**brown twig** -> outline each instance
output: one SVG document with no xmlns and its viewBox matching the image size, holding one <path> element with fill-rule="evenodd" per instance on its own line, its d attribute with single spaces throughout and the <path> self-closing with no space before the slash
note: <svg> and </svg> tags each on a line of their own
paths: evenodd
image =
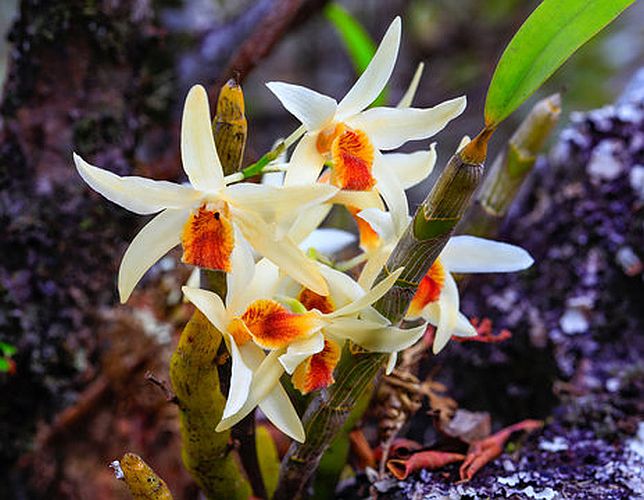
<svg viewBox="0 0 644 500">
<path fill-rule="evenodd" d="M 230 58 L 225 69 L 221 74 L 219 80 L 222 83 L 230 78 L 234 78 L 241 82 L 264 58 L 268 56 L 274 47 L 292 27 L 299 25 L 325 5 L 329 0 L 277 0 L 272 2 L 254 32 L 244 40 Z"/>
<path fill-rule="evenodd" d="M 179 401 L 174 392 L 168 386 L 166 382 L 156 377 L 152 372 L 148 370 L 144 376 L 145 380 L 149 382 L 153 385 L 159 388 L 163 393 L 165 397 L 167 402 L 179 405 Z"/>
</svg>

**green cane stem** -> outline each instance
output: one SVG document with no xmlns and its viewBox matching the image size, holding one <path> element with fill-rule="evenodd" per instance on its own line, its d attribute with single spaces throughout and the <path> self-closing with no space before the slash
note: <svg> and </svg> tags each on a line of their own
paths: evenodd
<svg viewBox="0 0 644 500">
<path fill-rule="evenodd" d="M 376 309 L 384 315 L 395 325 L 401 322 L 420 281 L 429 269 L 449 238 L 468 205 L 482 177 L 487 144 L 493 130 L 485 129 L 479 136 L 451 158 L 426 200 L 418 209 L 411 223 L 395 248 L 378 279 L 383 279 L 391 270 L 404 266 L 404 272 L 386 295 L 375 304 Z M 306 442 L 292 444 L 283 460 L 278 488 L 274 496 L 276 500 L 291 500 L 305 497 L 307 488 L 323 454 L 342 428 L 347 418 L 364 392 L 371 385 L 388 358 L 387 354 L 368 352 L 346 345 L 334 375 L 336 382 L 316 397 L 309 406 L 303 418 L 303 422 L 306 433 Z"/>
<path fill-rule="evenodd" d="M 506 146 L 494 160 L 484 180 L 474 203 L 459 226 L 458 232 L 484 237 L 495 237 L 511 205 L 533 168 L 538 154 L 552 131 L 556 127 L 561 111 L 561 99 L 559 94 L 554 94 L 538 102 L 513 134 Z"/>
</svg>

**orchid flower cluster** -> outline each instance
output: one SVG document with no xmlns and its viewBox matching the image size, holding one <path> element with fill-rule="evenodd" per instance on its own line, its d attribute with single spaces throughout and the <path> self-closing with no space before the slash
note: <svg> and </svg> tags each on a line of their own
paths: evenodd
<svg viewBox="0 0 644 500">
<path fill-rule="evenodd" d="M 453 236 L 421 283 L 406 316 L 418 326 L 404 329 L 392 323 L 371 306 L 391 288 L 402 270 L 393 270 L 385 280 L 375 281 L 409 221 L 406 189 L 424 180 L 432 171 L 436 158 L 434 147 L 412 153 L 391 152 L 409 141 L 430 138 L 463 112 L 467 101 L 462 96 L 425 109 L 410 107 L 418 77 L 397 107 L 369 107 L 387 85 L 397 59 L 402 25 L 398 17 L 390 25 L 368 67 L 341 101 L 300 86 L 278 82 L 268 83 L 268 88 L 302 124 L 294 136 L 299 140 L 284 168 L 286 172 L 280 186 L 239 181 L 241 176 L 225 176 L 214 142 L 207 95 L 203 87 L 196 85 L 187 94 L 181 124 L 181 160 L 189 182 L 185 185 L 136 177 L 122 177 L 91 165 L 75 154 L 74 159 L 78 172 L 88 185 L 114 203 L 138 214 L 157 214 L 134 238 L 122 260 L 117 278 L 121 302 L 126 302 L 145 272 L 173 247 L 182 245 L 182 262 L 199 268 L 227 272 L 227 294 L 223 298 L 213 292 L 195 287 L 183 287 L 184 294 L 222 334 L 232 361 L 231 386 L 218 432 L 232 427 L 257 407 L 282 431 L 299 442 L 306 438 L 300 419 L 279 379 L 287 372 L 295 388 L 306 394 L 334 383 L 333 372 L 347 341 L 373 352 L 391 353 L 389 369 L 394 366 L 396 353 L 416 343 L 423 335 L 428 323 L 437 326 L 433 352 L 439 352 L 453 335 L 471 336 L 477 333 L 459 309 L 459 293 L 451 273 L 518 271 L 531 265 L 532 259 L 522 248 L 469 236 Z M 332 265 L 310 257 L 306 250 L 330 235 L 319 228 L 333 205 L 345 206 L 355 217 L 360 237 L 362 269 L 356 279 Z"/>
</svg>

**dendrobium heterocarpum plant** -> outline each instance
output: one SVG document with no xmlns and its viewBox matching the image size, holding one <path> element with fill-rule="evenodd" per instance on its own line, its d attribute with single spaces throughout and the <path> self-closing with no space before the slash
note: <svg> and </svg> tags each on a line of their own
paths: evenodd
<svg viewBox="0 0 644 500">
<path fill-rule="evenodd" d="M 420 323 L 411 329 L 392 323 L 371 306 L 396 283 L 402 268 L 376 283 L 376 279 L 409 221 L 405 190 L 428 177 L 436 160 L 435 146 L 412 153 L 385 153 L 409 141 L 431 138 L 464 110 L 466 102 L 463 96 L 426 109 L 409 108 L 422 67 L 398 107 L 367 108 L 383 90 L 393 71 L 400 42 L 401 20 L 393 20 L 367 69 L 339 103 L 335 99 L 296 85 L 271 81 L 267 86 L 303 125 L 300 139 L 285 167 L 284 182 L 280 186 L 242 182 L 243 175 L 224 176 L 215 145 L 206 91 L 198 84 L 189 91 L 184 107 L 181 132 L 181 159 L 189 183 L 185 185 L 136 177 L 122 177 L 91 165 L 75 153 L 74 160 L 79 174 L 95 191 L 136 214 L 157 214 L 137 235 L 124 255 L 119 272 L 118 285 L 121 301 L 125 302 L 147 270 L 167 252 L 179 244 L 183 247 L 183 262 L 199 268 L 226 271 L 227 292 L 224 299 L 212 291 L 189 286 L 183 288 L 184 294 L 222 334 L 232 361 L 230 388 L 218 431 L 229 429 L 258 407 L 277 428 L 299 442 L 306 439 L 302 423 L 279 379 L 287 373 L 295 388 L 304 394 L 325 388 L 334 382 L 333 372 L 346 342 L 372 352 L 391 353 L 389 370 L 395 362 L 395 354 L 420 340 L 428 322 L 438 327 L 433 351 L 440 351 L 452 335 L 474 335 L 474 329 L 459 311 L 458 290 L 450 272 L 507 272 L 527 268 L 532 261 L 525 251 L 511 245 L 465 236 L 453 237 L 421 284 L 406 316 Z M 344 205 L 357 217 L 364 266 L 357 281 L 337 267 L 311 259 L 298 245 L 309 245 L 333 203 Z M 321 176 L 325 164 L 330 171 Z"/>
</svg>

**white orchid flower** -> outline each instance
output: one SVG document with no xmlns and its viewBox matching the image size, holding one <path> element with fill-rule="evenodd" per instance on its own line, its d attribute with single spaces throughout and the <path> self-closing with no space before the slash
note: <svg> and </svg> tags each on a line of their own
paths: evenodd
<svg viewBox="0 0 644 500">
<path fill-rule="evenodd" d="M 270 421 L 280 430 L 295 440 L 302 442 L 305 436 L 303 426 L 287 394 L 279 382 L 279 378 L 284 371 L 276 358 L 280 353 L 279 349 L 267 356 L 262 348 L 250 340 L 242 318 L 251 316 L 258 311 L 265 310 L 274 305 L 271 301 L 261 301 L 263 297 L 273 296 L 278 279 L 278 269 L 269 261 L 264 259 L 255 265 L 248 243 L 244 242 L 233 249 L 231 258 L 236 271 L 227 275 L 227 292 L 225 304 L 216 293 L 197 288 L 187 287 L 182 288 L 187 299 L 195 305 L 222 334 L 231 357 L 232 364 L 230 388 L 222 418 L 217 427 L 217 431 L 228 429 L 234 424 L 227 425 L 226 420 L 234 416 L 243 409 L 249 398 L 253 399 L 252 409 L 258 405 Z M 301 318 L 296 315 L 282 316 L 282 327 L 312 329 L 311 318 Z M 270 387 L 261 384 L 270 380 Z"/>
<path fill-rule="evenodd" d="M 281 102 L 306 128 L 306 132 L 293 152 L 285 178 L 285 185 L 306 185 L 316 182 L 326 160 L 332 160 L 331 183 L 352 193 L 346 205 L 355 206 L 353 192 L 378 190 L 394 215 L 407 210 L 404 188 L 427 176 L 425 172 L 434 165 L 426 155 L 383 155 L 380 150 L 394 150 L 410 140 L 425 139 L 437 133 L 464 110 L 466 103 L 465 96 L 450 100 L 430 108 L 422 109 L 405 107 L 407 100 L 403 100 L 403 107 L 380 107 L 366 109 L 383 90 L 392 73 L 397 57 L 401 33 L 401 21 L 398 16 L 390 25 L 368 67 L 341 101 L 337 103 L 335 99 L 304 87 L 281 82 L 269 82 L 268 86 Z M 405 220 L 395 219 L 396 225 L 403 225 Z"/>
<path fill-rule="evenodd" d="M 233 361 L 232 390 L 227 402 L 222 421 L 216 426 L 219 431 L 232 427 L 258 406 L 266 413 L 266 398 L 273 394 L 272 405 L 276 397 L 275 390 L 283 373 L 292 374 L 295 387 L 306 393 L 333 383 L 333 370 L 340 356 L 341 347 L 345 340 L 350 340 L 370 351 L 387 352 L 403 349 L 416 342 L 423 335 L 424 327 L 402 330 L 394 327 L 384 318 L 373 311 L 369 312 L 369 306 L 385 294 L 400 274 L 399 270 L 366 292 L 347 276 L 327 267 L 320 267 L 320 271 L 328 281 L 333 297 L 322 296 L 305 287 L 295 299 L 278 301 L 266 298 L 272 297 L 280 270 L 265 259 L 258 263 L 255 276 L 251 278 L 232 273 L 228 278 L 229 289 L 225 306 L 217 295 L 208 291 L 184 287 L 185 296 L 227 337 Z M 288 416 L 275 409 L 268 417 L 284 432 L 295 439 L 302 441 L 303 437 L 289 407 Z M 264 350 L 271 351 L 262 360 L 259 355 Z M 364 312 L 368 319 L 359 317 Z M 232 258 L 238 258 L 236 249 Z"/>
<path fill-rule="evenodd" d="M 457 285 L 450 273 L 488 273 L 511 272 L 523 270 L 531 266 L 534 261 L 528 252 L 518 246 L 482 238 L 464 235 L 451 237 L 428 272 L 422 280 L 406 314 L 406 319 L 422 318 L 437 327 L 433 347 L 435 355 L 441 351 L 453 335 L 466 337 L 477 335 L 476 331 L 466 316 L 459 311 L 460 301 Z M 391 253 L 401 235 L 396 233 L 390 214 L 374 209 L 367 209 L 357 215 L 367 222 L 381 239 L 381 243 L 373 252 L 373 257 L 368 260 L 362 272 L 361 283 L 369 283 L 375 279 Z"/>
<path fill-rule="evenodd" d="M 159 212 L 136 236 L 125 253 L 119 271 L 118 285 L 121 301 L 125 302 L 138 282 L 149 268 L 171 249 L 179 244 L 183 245 L 183 261 L 202 268 L 231 271 L 231 251 L 243 241 L 248 240 L 257 252 L 271 260 L 296 280 L 322 294 L 327 294 L 327 287 L 317 268 L 289 238 L 276 239 L 276 225 L 293 213 L 327 200 L 337 192 L 337 188 L 320 184 L 277 187 L 246 183 L 226 185 L 221 164 L 214 144 L 207 94 L 202 86 L 196 85 L 188 92 L 182 117 L 181 144 L 182 163 L 191 185 L 184 185 L 132 176 L 123 177 L 91 165 L 74 153 L 74 159 L 79 175 L 95 190 L 111 201 L 137 214 L 151 214 Z"/>
</svg>

